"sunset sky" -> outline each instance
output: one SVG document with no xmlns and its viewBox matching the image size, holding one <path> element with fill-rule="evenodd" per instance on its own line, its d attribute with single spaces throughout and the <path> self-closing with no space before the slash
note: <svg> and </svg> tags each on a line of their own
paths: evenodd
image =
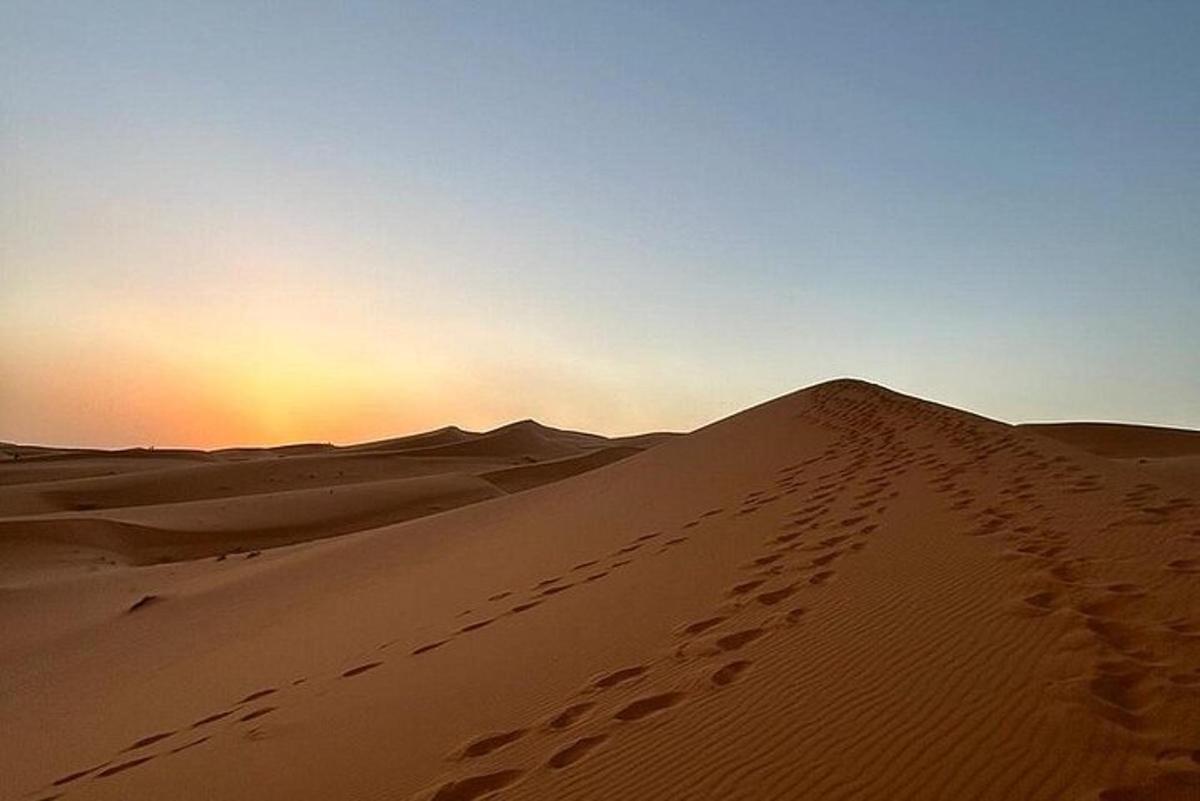
<svg viewBox="0 0 1200 801">
<path fill-rule="evenodd" d="M 1006 420 L 1111 419 L 1200 427 L 1200 3 L 189 3 L 6 2 L 0 6 L 0 440 L 100 446 L 359 441 L 454 423 L 478 429 L 521 418 L 606 433 L 692 428 L 795 388 L 848 374 Z"/>
</svg>

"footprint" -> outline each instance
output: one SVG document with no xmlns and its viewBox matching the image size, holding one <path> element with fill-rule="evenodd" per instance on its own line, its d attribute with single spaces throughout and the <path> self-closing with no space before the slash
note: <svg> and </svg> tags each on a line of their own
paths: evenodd
<svg viewBox="0 0 1200 801">
<path fill-rule="evenodd" d="M 411 655 L 420 655 L 436 649 L 447 643 L 450 640 L 442 640 L 418 647 L 411 652 Z"/>
<path fill-rule="evenodd" d="M 1156 761 L 1170 761 L 1178 759 L 1188 759 L 1196 764 L 1200 764 L 1200 750 L 1193 750 L 1185 748 L 1171 748 L 1159 752 L 1156 756 Z"/>
<path fill-rule="evenodd" d="M 625 706 L 614 715 L 615 719 L 623 721 L 632 721 L 641 719 L 676 705 L 683 699 L 684 694 L 680 692 L 669 692 L 638 699 Z"/>
<path fill-rule="evenodd" d="M 512 595 L 512 591 L 506 591 L 504 592 L 498 593 L 488 597 L 488 601 L 496 601 L 501 600 L 508 597 Z"/>
<path fill-rule="evenodd" d="M 138 766 L 155 758 L 155 755 L 149 755 L 124 762 L 106 769 L 96 774 L 96 778 L 103 778 L 118 774 L 124 771 Z"/>
<path fill-rule="evenodd" d="M 834 574 L 834 571 L 822 571 L 809 578 L 809 583 L 815 585 L 821 585 L 828 581 Z"/>
<path fill-rule="evenodd" d="M 526 603 L 520 604 L 513 607 L 510 611 L 511 614 L 516 614 L 527 611 L 540 605 L 543 601 L 532 601 Z"/>
<path fill-rule="evenodd" d="M 578 571 L 594 565 L 598 563 L 598 560 L 592 560 L 577 564 L 570 569 L 573 571 Z"/>
<path fill-rule="evenodd" d="M 367 663 L 347 670 L 341 674 L 343 678 L 347 678 L 359 675 L 376 668 L 383 664 L 381 661 Z"/>
<path fill-rule="evenodd" d="M 602 571 L 597 573 L 587 576 L 584 581 L 589 583 L 603 578 L 608 575 L 608 571 Z"/>
<path fill-rule="evenodd" d="M 257 691 L 250 694 L 237 703 L 240 705 L 248 703 L 270 695 L 276 692 L 276 688 L 269 688 Z"/>
<path fill-rule="evenodd" d="M 751 664 L 749 660 L 738 660 L 724 665 L 711 675 L 711 680 L 715 686 L 725 686 L 730 684 L 736 680 Z"/>
<path fill-rule="evenodd" d="M 1166 628 L 1178 635 L 1186 637 L 1194 637 L 1200 635 L 1200 628 L 1186 619 L 1176 619 L 1178 620 L 1168 621 Z"/>
<path fill-rule="evenodd" d="M 169 752 L 172 754 L 176 754 L 207 742 L 210 738 L 209 736 L 205 736 L 178 747 L 174 748 Z"/>
<path fill-rule="evenodd" d="M 489 754 L 518 740 L 527 733 L 528 729 L 518 729 L 512 731 L 486 736 L 471 743 L 462 750 L 462 758 L 476 758 Z"/>
<path fill-rule="evenodd" d="M 512 784 L 524 774 L 524 770 L 514 769 L 508 769 L 486 774 L 477 775 L 446 783 L 439 788 L 433 797 L 432 801 L 473 801 L 496 792 L 501 789 Z"/>
<path fill-rule="evenodd" d="M 77 780 L 101 768 L 106 767 L 107 763 L 100 765 L 66 775 L 52 782 L 52 786 L 57 787 L 62 786 Z"/>
<path fill-rule="evenodd" d="M 243 716 L 238 720 L 244 722 L 256 719 L 266 715 L 276 710 L 276 707 L 265 707 L 249 713 Z"/>
<path fill-rule="evenodd" d="M 773 591 L 765 592 L 757 596 L 756 600 L 765 605 L 773 605 L 785 599 L 793 594 L 796 590 L 796 585 L 790 585 Z"/>
<path fill-rule="evenodd" d="M 1057 596 L 1052 592 L 1046 591 L 1030 595 L 1022 599 L 1024 603 L 1041 613 L 1048 613 L 1052 608 Z"/>
<path fill-rule="evenodd" d="M 161 601 L 161 598 L 157 595 L 150 594 L 145 595 L 129 607 L 128 612 L 133 612 Z"/>
<path fill-rule="evenodd" d="M 176 732 L 171 731 L 148 736 L 140 739 L 124 750 L 124 752 L 133 751 L 148 746 L 172 736 Z"/>
<path fill-rule="evenodd" d="M 481 621 L 465 626 L 460 629 L 460 633 L 466 633 L 483 628 L 493 623 L 495 619 L 489 619 L 487 620 Z"/>
<path fill-rule="evenodd" d="M 606 740 L 609 736 L 602 734 L 582 738 L 565 747 L 549 758 L 547 765 L 554 769 L 561 769 L 577 762 Z"/>
<path fill-rule="evenodd" d="M 729 592 L 729 594 L 734 596 L 743 595 L 750 592 L 765 583 L 765 580 L 752 580 L 734 586 Z"/>
<path fill-rule="evenodd" d="M 549 721 L 548 727 L 552 729 L 559 730 L 565 729 L 570 727 L 584 718 L 597 705 L 593 702 L 585 702 L 568 707 Z"/>
<path fill-rule="evenodd" d="M 551 596 L 565 591 L 576 585 L 570 584 L 547 588 L 540 594 L 543 596 Z"/>
<path fill-rule="evenodd" d="M 237 710 L 229 710 L 213 714 L 199 720 L 192 724 L 191 728 L 196 728 L 227 717 Z"/>
<path fill-rule="evenodd" d="M 725 651 L 739 650 L 746 645 L 762 636 L 765 633 L 763 629 L 755 628 L 741 631 L 723 636 L 716 641 L 717 647 Z"/>
<path fill-rule="evenodd" d="M 726 618 L 718 616 L 710 618 L 690 624 L 684 627 L 680 633 L 684 635 L 696 635 L 708 630 L 722 623 Z"/>
<path fill-rule="evenodd" d="M 1093 677 L 1087 686 L 1091 694 L 1100 704 L 1098 711 L 1106 718 L 1129 730 L 1137 730 L 1142 726 L 1138 713 L 1146 704 L 1145 676 L 1136 672 L 1127 674 L 1107 673 Z"/>
<path fill-rule="evenodd" d="M 605 689 L 641 676 L 647 672 L 646 666 L 635 666 L 628 668 L 618 670 L 595 680 L 592 685 L 595 689 Z"/>
</svg>

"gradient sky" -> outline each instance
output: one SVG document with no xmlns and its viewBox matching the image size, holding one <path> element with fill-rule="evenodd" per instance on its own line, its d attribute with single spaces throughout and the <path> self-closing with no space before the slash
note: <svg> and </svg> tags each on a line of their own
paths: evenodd
<svg viewBox="0 0 1200 801">
<path fill-rule="evenodd" d="M 1006 420 L 1115 419 L 1200 427 L 1200 2 L 644 3 L 69 3 L 11 0 L 0 5 L 0 440 L 105 446 L 362 440 L 451 423 L 480 428 L 519 418 L 610 433 L 691 428 L 816 381 L 849 374 Z"/>
</svg>

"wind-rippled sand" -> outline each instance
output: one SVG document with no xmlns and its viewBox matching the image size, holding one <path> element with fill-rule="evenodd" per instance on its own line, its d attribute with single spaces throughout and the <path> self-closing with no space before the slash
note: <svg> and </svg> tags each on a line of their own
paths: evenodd
<svg viewBox="0 0 1200 801">
<path fill-rule="evenodd" d="M 796 799 L 1019 799 L 1132 801 L 1200 798 L 1200 494 L 1194 434 L 1133 427 L 1101 431 L 1080 426 L 1014 427 L 854 381 L 835 381 L 794 393 L 684 436 L 617 442 L 525 425 L 513 440 L 472 448 L 482 434 L 334 456 L 321 450 L 266 462 L 156 455 L 173 465 L 155 482 L 144 464 L 106 477 L 86 470 L 114 471 L 112 454 L 66 455 L 29 480 L 33 456 L 0 467 L 0 733 L 0 797 L 7 799 Z"/>
</svg>

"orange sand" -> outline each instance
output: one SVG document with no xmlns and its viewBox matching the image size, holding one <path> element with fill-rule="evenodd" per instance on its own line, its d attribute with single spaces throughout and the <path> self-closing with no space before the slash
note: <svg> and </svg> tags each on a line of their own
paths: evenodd
<svg viewBox="0 0 1200 801">
<path fill-rule="evenodd" d="M 43 453 L 0 465 L 0 799 L 18 799 L 508 799 L 1196 799 L 1200 794 L 1200 487 L 1191 461 L 1187 431 L 1168 445 L 1134 427 L 1102 436 L 1003 424 L 854 381 L 837 381 L 794 393 L 682 437 L 617 442 L 523 425 L 481 436 L 448 429 L 418 438 L 336 450 L 323 446 L 217 453 Z"/>
</svg>

